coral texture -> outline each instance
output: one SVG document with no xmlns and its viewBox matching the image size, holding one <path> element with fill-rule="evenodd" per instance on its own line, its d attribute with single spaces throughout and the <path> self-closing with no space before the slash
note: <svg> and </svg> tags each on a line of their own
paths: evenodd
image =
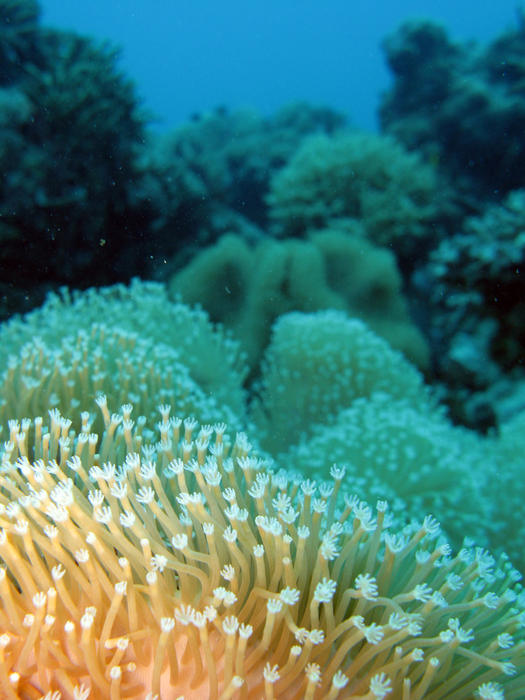
<svg viewBox="0 0 525 700">
<path fill-rule="evenodd" d="M 518 567 L 523 559 L 517 552 L 523 528 L 518 528 L 514 534 L 507 532 L 507 544 L 496 532 L 506 519 L 496 507 L 489 493 L 495 477 L 486 467 L 487 455 L 493 452 L 494 445 L 480 439 L 471 431 L 452 425 L 443 413 L 422 401 L 417 404 L 405 398 L 394 397 L 384 392 L 375 392 L 371 396 L 357 398 L 327 424 L 316 424 L 309 435 L 279 457 L 281 462 L 307 475 L 326 474 L 333 463 L 345 464 L 348 478 L 357 492 L 370 502 L 378 498 L 386 499 L 394 505 L 400 500 L 400 506 L 408 517 L 417 519 L 424 512 L 432 512 L 442 522 L 454 546 L 460 547 L 467 532 L 480 545 L 502 548 L 513 554 L 512 561 Z"/>
<path fill-rule="evenodd" d="M 119 285 L 72 294 L 50 295 L 45 305 L 21 318 L 15 318 L 0 327 L 0 362 L 5 363 L 11 354 L 17 366 L 22 348 L 37 337 L 43 341 L 50 352 L 64 353 L 64 349 L 60 350 L 64 340 L 76 332 L 96 336 L 101 318 L 109 331 L 140 338 L 130 354 L 137 352 L 132 365 L 139 363 L 144 343 L 150 348 L 150 360 L 153 374 L 160 372 L 171 361 L 175 370 L 175 357 L 184 364 L 191 378 L 211 400 L 229 409 L 231 416 L 242 417 L 245 409 L 245 398 L 242 386 L 246 371 L 243 355 L 238 343 L 221 327 L 213 327 L 205 311 L 170 301 L 162 284 L 134 280 L 129 286 Z M 113 371 L 98 376 L 97 381 L 104 383 L 111 382 L 116 401 L 119 393 L 129 390 L 130 372 L 148 382 L 143 370 L 122 367 L 121 374 L 124 383 L 119 387 Z M 117 341 L 112 357 L 101 359 L 102 364 L 123 362 L 122 355 L 126 342 L 120 348 Z M 66 361 L 66 366 L 83 365 L 83 372 L 87 371 L 88 363 L 97 359 L 92 357 L 81 361 L 74 350 L 72 359 Z M 159 365 L 155 365 L 156 355 L 165 357 Z M 76 344 L 77 340 L 69 338 L 65 345 Z M 141 391 L 139 380 L 134 386 L 133 391 Z M 22 377 L 26 374 L 23 365 L 18 371 Z M 167 378 L 164 389 L 169 389 Z M 151 350 L 152 344 L 157 346 L 155 351 Z"/>
<path fill-rule="evenodd" d="M 430 223 L 436 213 L 432 200 L 436 193 L 436 182 L 433 169 L 414 153 L 410 153 L 389 137 L 357 132 L 340 132 L 332 136 L 314 135 L 304 140 L 287 165 L 274 176 L 268 200 L 271 216 L 280 234 L 302 235 L 309 230 L 321 228 L 336 220 L 352 219 L 362 222 L 367 234 L 373 242 L 383 245 L 391 245 L 405 253 L 417 243 L 414 239 L 429 235 Z"/>
<path fill-rule="evenodd" d="M 339 411 L 350 406 L 357 397 L 370 397 L 374 392 L 385 391 L 391 398 L 403 398 L 417 406 L 431 406 L 431 400 L 420 374 L 409 362 L 357 319 L 350 319 L 342 312 L 329 310 L 308 314 L 294 312 L 281 316 L 274 325 L 272 339 L 263 360 L 261 387 L 253 412 L 263 446 L 276 454 L 306 435 L 318 423 L 329 423 Z"/>
<path fill-rule="evenodd" d="M 425 341 L 410 318 L 402 291 L 402 281 L 392 252 L 371 244 L 360 225 L 355 222 L 348 226 L 311 233 L 306 240 L 289 239 L 277 240 L 264 239 L 251 247 L 242 236 L 226 235 L 213 246 L 206 248 L 170 279 L 170 293 L 179 294 L 186 303 L 201 303 L 214 321 L 224 323 L 240 341 L 252 368 L 256 367 L 269 340 L 272 324 L 280 315 L 292 311 L 308 312 L 323 309 L 338 309 L 363 320 L 377 333 L 419 366 L 424 367 L 428 364 L 428 351 Z"/>
<path fill-rule="evenodd" d="M 492 204 L 479 216 L 466 219 L 460 232 L 442 241 L 432 253 L 426 266 L 420 269 L 419 277 L 423 291 L 427 295 L 432 326 L 436 373 L 447 378 L 449 404 L 460 406 L 462 422 L 475 425 L 483 414 L 498 422 L 507 419 L 504 399 L 516 392 L 522 373 L 525 334 L 523 320 L 525 316 L 525 286 L 521 269 L 525 261 L 525 190 L 517 190 L 510 193 L 500 205 Z M 525 405 L 522 398 L 517 397 L 522 409 Z"/>
<path fill-rule="evenodd" d="M 107 393 L 118 406 L 130 400 L 138 417 L 150 415 L 162 404 L 169 403 L 176 414 L 191 415 L 203 422 L 212 422 L 228 418 L 232 427 L 241 427 L 238 415 L 224 403 L 219 406 L 212 393 L 203 390 L 193 378 L 183 360 L 174 347 L 117 328 L 113 329 L 103 325 L 93 324 L 84 327 L 75 334 L 66 336 L 54 347 L 37 338 L 21 347 L 17 354 L 10 357 L 7 370 L 0 379 L 0 426 L 6 427 L 9 419 L 19 420 L 45 414 L 53 409 L 72 416 L 74 429 L 79 430 L 81 422 L 80 407 L 91 405 L 99 393 Z M 94 430 L 100 430 L 102 426 L 99 420 L 93 425 Z"/>
<path fill-rule="evenodd" d="M 503 34 L 486 46 L 451 41 L 444 28 L 429 21 L 414 21 L 405 23 L 383 42 L 387 60 L 395 78 L 393 88 L 385 94 L 380 112 L 383 127 L 410 148 L 417 148 L 431 157 L 454 184 L 457 198 L 461 192 L 474 209 L 487 198 L 491 199 L 523 185 L 522 175 L 525 157 L 521 126 L 525 117 L 525 101 L 522 90 L 525 73 L 525 33 L 522 13 L 519 25 Z"/>
<path fill-rule="evenodd" d="M 504 564 L 502 570 L 486 552 L 463 549 L 456 556 L 439 536 L 439 523 L 429 515 L 419 524 L 400 530 L 392 528 L 385 501 L 378 501 L 375 512 L 360 499 L 340 495 L 345 470 L 333 467 L 331 482 L 318 484 L 271 471 L 252 454 L 244 434 L 230 440 L 223 425 L 197 427 L 195 420 L 173 420 L 164 406 L 153 442 L 144 442 L 129 418 L 129 406 L 111 417 L 103 399 L 104 433 L 88 435 L 88 421 L 76 435 L 67 419 L 52 410 L 48 422 L 11 423 L 10 441 L 3 447 L 0 480 L 0 552 L 4 565 L 0 572 L 0 687 L 6 700 L 22 697 L 58 697 L 60 692 L 76 700 L 191 697 L 195 700 L 220 698 L 345 699 L 422 698 L 497 698 L 504 687 L 510 699 L 519 695 L 524 664 L 523 602 L 513 584 L 515 573 Z"/>
</svg>

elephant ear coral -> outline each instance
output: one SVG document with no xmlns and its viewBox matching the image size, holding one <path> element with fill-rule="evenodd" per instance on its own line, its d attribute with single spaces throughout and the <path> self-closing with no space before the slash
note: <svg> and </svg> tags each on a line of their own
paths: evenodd
<svg viewBox="0 0 525 700">
<path fill-rule="evenodd" d="M 503 562 L 502 569 L 486 551 L 464 549 L 455 555 L 439 535 L 439 524 L 431 515 L 408 528 L 395 528 L 383 500 L 373 509 L 358 499 L 344 494 L 344 469 L 333 467 L 330 482 L 319 483 L 272 470 L 253 453 L 245 435 L 229 438 L 224 424 L 199 427 L 194 420 L 174 420 L 164 406 L 152 442 L 145 441 L 129 419 L 129 408 L 110 415 L 102 403 L 105 428 L 101 435 L 71 432 L 71 421 L 52 410 L 48 419 L 10 423 L 10 440 L 2 446 L 0 480 L 0 686 L 3 699 L 72 697 L 76 700 L 121 700 L 190 698 L 197 700 L 280 698 L 284 700 L 378 700 L 386 697 L 454 699 L 520 697 L 525 669 L 525 606 L 512 569 Z"/>
<path fill-rule="evenodd" d="M 420 367 L 428 364 L 428 349 L 425 341 L 410 318 L 402 291 L 402 282 L 393 253 L 370 242 L 363 227 L 354 221 L 353 224 L 312 233 L 305 241 L 291 238 L 279 240 L 263 239 L 251 247 L 242 236 L 227 234 L 215 244 L 206 248 L 173 276 L 170 282 L 170 291 L 188 303 L 200 302 L 214 321 L 222 323 L 234 333 L 241 343 L 252 369 L 256 367 L 269 341 L 272 323 L 282 314 L 293 311 L 309 312 L 324 309 L 339 309 L 363 320 L 376 332 Z"/>
</svg>

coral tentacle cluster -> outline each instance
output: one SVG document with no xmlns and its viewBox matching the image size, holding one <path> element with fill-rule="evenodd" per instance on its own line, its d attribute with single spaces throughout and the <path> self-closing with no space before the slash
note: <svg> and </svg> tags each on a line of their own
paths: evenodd
<svg viewBox="0 0 525 700">
<path fill-rule="evenodd" d="M 518 698 L 525 659 L 524 602 L 513 570 L 504 559 L 497 563 L 485 551 L 465 548 L 453 556 L 433 517 L 401 528 L 380 500 L 374 509 L 344 492 L 344 468 L 332 467 L 330 482 L 316 483 L 273 468 L 255 455 L 244 433 L 230 439 L 225 424 L 199 426 L 194 419 L 172 418 L 169 407 L 162 405 L 157 425 L 132 420 L 130 404 L 111 415 L 105 397 L 98 397 L 105 427 L 100 436 L 90 432 L 90 414 L 83 412 L 81 432 L 73 432 L 70 420 L 51 410 L 47 427 L 42 418 L 10 423 L 9 440 L 3 445 L 0 479 L 0 692 L 5 700 L 26 699 L 222 698 L 346 699 L 361 698 L 496 698 Z"/>
</svg>

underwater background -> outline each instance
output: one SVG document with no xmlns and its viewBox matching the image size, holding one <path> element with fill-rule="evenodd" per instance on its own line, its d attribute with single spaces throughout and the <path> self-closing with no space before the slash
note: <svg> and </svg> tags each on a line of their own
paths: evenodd
<svg viewBox="0 0 525 700">
<path fill-rule="evenodd" d="M 88 2 L 0 0 L 0 697 L 44 700 L 100 698 L 401 698 L 525 698 L 525 424 L 525 13 L 512 2 L 398 3 L 331 2 Z"/>
<path fill-rule="evenodd" d="M 345 113 L 353 125 L 369 130 L 378 128 L 377 110 L 380 93 L 389 87 L 390 77 L 381 48 L 381 41 L 407 19 L 425 18 L 444 25 L 454 40 L 489 41 L 515 22 L 518 3 L 514 0 L 464 0 L 380 2 L 373 11 L 365 0 L 332 0 L 324 4 L 316 0 L 306 0 L 298 4 L 292 0 L 247 3 L 239 0 L 217 3 L 206 0 L 187 2 L 132 0 L 93 0 L 87 3 L 46 0 L 42 4 L 42 20 L 45 25 L 72 30 L 101 39 L 110 39 L 122 49 L 121 67 L 136 82 L 138 94 L 155 116 L 152 126 L 167 129 L 188 120 L 193 113 L 210 111 L 223 104 L 230 109 L 249 107 L 266 116 L 292 101 L 301 100 L 325 105 Z"/>
</svg>

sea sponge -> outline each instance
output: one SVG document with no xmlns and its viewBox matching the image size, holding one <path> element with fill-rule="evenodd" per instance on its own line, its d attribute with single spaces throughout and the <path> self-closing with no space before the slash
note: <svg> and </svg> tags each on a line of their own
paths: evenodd
<svg viewBox="0 0 525 700">
<path fill-rule="evenodd" d="M 168 407 L 163 407 L 156 440 L 146 444 L 138 438 L 124 408 L 122 414 L 106 415 L 103 435 L 71 434 L 69 421 L 51 410 L 47 427 L 39 420 L 11 424 L 10 441 L 2 447 L 0 481 L 0 601 L 0 687 L 5 700 L 27 697 L 107 700 L 190 697 L 194 700 L 225 698 L 340 699 L 426 698 L 500 698 L 504 689 L 514 698 L 521 692 L 525 667 L 524 602 L 514 584 L 515 572 L 507 566 L 500 570 L 487 552 L 462 550 L 456 556 L 439 536 L 439 525 L 432 516 L 401 532 L 390 531 L 386 503 L 380 500 L 375 511 L 355 498 L 340 498 L 344 470 L 332 468 L 332 482 L 320 484 L 269 471 L 252 453 L 244 434 L 230 441 L 223 425 L 197 427 L 195 421 L 170 420 Z"/>
<path fill-rule="evenodd" d="M 313 311 L 330 308 L 342 310 L 365 321 L 371 328 L 420 367 L 427 366 L 428 350 L 425 340 L 410 319 L 402 290 L 402 281 L 392 252 L 370 243 L 361 224 L 354 222 L 344 227 L 336 227 L 310 234 L 306 240 L 288 239 L 280 240 L 264 239 L 251 246 L 239 235 L 225 235 L 215 244 L 205 249 L 170 279 L 170 293 L 179 294 L 188 304 L 201 303 L 213 321 L 223 323 L 241 342 L 251 368 L 256 367 L 269 341 L 271 326 L 278 316 L 291 311 Z"/>
</svg>

